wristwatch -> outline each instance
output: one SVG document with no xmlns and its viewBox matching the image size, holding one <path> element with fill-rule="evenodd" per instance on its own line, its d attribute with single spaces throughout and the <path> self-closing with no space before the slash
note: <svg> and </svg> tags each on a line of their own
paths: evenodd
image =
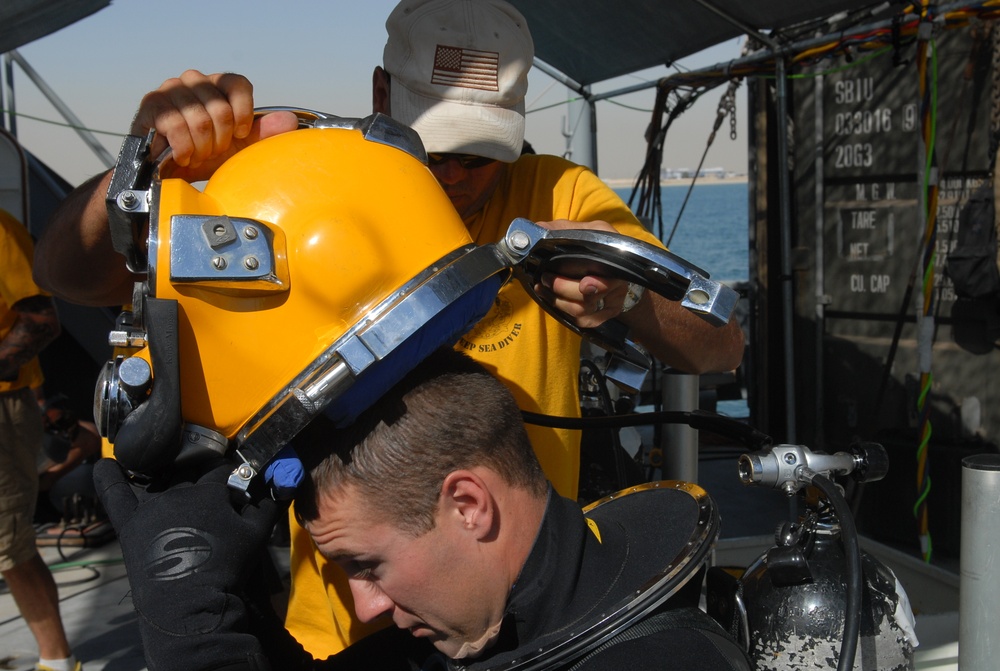
<svg viewBox="0 0 1000 671">
<path fill-rule="evenodd" d="M 623 314 L 635 307 L 640 301 L 643 295 L 645 287 L 636 283 L 630 282 L 628 284 L 628 288 L 626 296 L 624 300 L 621 312 Z"/>
</svg>

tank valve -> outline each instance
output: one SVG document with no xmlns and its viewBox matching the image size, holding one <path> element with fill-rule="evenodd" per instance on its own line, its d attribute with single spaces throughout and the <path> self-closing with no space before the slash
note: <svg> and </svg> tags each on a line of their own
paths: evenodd
<svg viewBox="0 0 1000 671">
<path fill-rule="evenodd" d="M 859 482 L 870 482 L 882 479 L 888 471 L 888 458 L 886 450 L 880 444 L 869 442 L 856 442 L 850 446 L 849 451 L 840 451 L 831 455 L 810 451 L 806 446 L 781 444 L 758 452 L 741 455 L 738 461 L 739 478 L 744 485 L 757 485 L 779 489 L 791 496 L 810 483 L 815 474 L 850 475 Z"/>
</svg>

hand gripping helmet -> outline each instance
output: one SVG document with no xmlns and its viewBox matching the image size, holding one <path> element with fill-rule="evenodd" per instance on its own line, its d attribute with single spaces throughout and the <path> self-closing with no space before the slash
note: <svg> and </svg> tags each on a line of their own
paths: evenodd
<svg viewBox="0 0 1000 671">
<path fill-rule="evenodd" d="M 138 285 L 133 307 L 118 332 L 119 344 L 140 344 L 141 352 L 106 363 L 95 397 L 95 416 L 123 465 L 138 473 L 152 473 L 200 447 L 224 453 L 234 441 L 246 464 L 256 471 L 321 409 L 345 423 L 433 348 L 451 343 L 483 316 L 510 272 L 509 265 L 473 245 L 464 224 L 426 166 L 422 146 L 411 130 L 380 114 L 361 120 L 300 113 L 306 127 L 261 141 L 237 153 L 217 170 L 201 191 L 181 180 L 152 175 L 148 196 L 125 188 L 115 196 L 115 207 L 149 201 L 147 281 Z M 143 266 L 132 223 L 117 229 L 119 245 L 123 239 L 131 265 Z"/>
<path fill-rule="evenodd" d="M 107 363 L 96 386 L 94 414 L 101 432 L 114 444 L 115 457 L 133 473 L 151 476 L 191 454 L 237 452 L 242 461 L 230 483 L 242 489 L 319 412 L 345 425 L 435 348 L 453 343 L 488 311 L 500 287 L 514 274 L 531 294 L 540 274 L 603 260 L 608 274 L 636 282 L 682 304 L 714 324 L 728 321 L 738 294 L 667 251 L 623 236 L 596 231 L 550 231 L 522 218 L 512 222 L 502 241 L 474 246 L 462 221 L 426 166 L 426 154 L 415 131 L 381 114 L 352 119 L 297 109 L 301 128 L 252 144 L 226 161 L 200 190 L 171 176 L 169 155 L 155 162 L 147 155 L 151 138 L 126 137 L 107 195 L 111 240 L 132 271 L 147 275 L 136 287 L 131 311 L 122 314 L 110 342 L 140 350 Z M 648 356 L 625 338 L 627 331 L 620 323 L 592 329 L 577 329 L 571 318 L 538 299 L 544 309 L 618 356 L 622 378 L 649 367 Z"/>
</svg>

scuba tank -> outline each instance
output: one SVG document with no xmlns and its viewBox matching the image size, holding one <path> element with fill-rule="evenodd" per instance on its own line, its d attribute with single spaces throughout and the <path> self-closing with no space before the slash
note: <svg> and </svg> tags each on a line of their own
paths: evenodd
<svg viewBox="0 0 1000 671">
<path fill-rule="evenodd" d="M 859 443 L 851 446 L 851 453 L 842 452 L 832 455 L 813 453 L 802 446 L 779 445 L 770 450 L 740 457 L 740 476 L 744 483 L 774 486 L 792 495 L 808 484 L 805 513 L 797 523 L 783 523 L 776 533 L 776 545 L 750 564 L 737 583 L 735 612 L 737 635 L 743 639 L 758 671 L 805 669 L 877 669 L 881 671 L 913 668 L 916 640 L 908 597 L 891 570 L 870 554 L 860 550 L 850 510 L 836 486 L 818 472 L 849 474 L 864 482 L 883 478 L 889 464 L 883 447 L 873 443 Z"/>
<path fill-rule="evenodd" d="M 798 524 L 784 523 L 776 534 L 776 546 L 749 565 L 740 582 L 749 635 L 749 651 L 759 670 L 835 668 L 843 636 L 845 615 L 847 608 L 845 569 L 847 563 L 840 526 L 829 507 L 817 506 L 819 510 L 810 510 Z M 896 613 L 907 608 L 901 601 L 895 576 L 889 568 L 869 553 L 861 552 L 862 606 L 855 669 L 899 670 L 913 668 L 913 647 L 909 641 L 912 631 Z"/>
</svg>

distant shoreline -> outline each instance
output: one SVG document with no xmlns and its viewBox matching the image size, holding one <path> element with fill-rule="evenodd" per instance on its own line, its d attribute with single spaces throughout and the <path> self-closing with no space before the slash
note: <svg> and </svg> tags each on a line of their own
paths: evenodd
<svg viewBox="0 0 1000 671">
<path fill-rule="evenodd" d="M 698 178 L 695 184 L 699 185 L 747 183 L 748 179 L 746 175 L 735 175 L 737 176 L 719 177 L 711 176 Z M 607 185 L 613 188 L 623 188 L 632 187 L 635 182 L 635 178 L 609 178 L 603 180 Z M 690 185 L 692 178 L 685 178 L 681 179 L 661 179 L 661 185 L 666 186 Z"/>
</svg>

